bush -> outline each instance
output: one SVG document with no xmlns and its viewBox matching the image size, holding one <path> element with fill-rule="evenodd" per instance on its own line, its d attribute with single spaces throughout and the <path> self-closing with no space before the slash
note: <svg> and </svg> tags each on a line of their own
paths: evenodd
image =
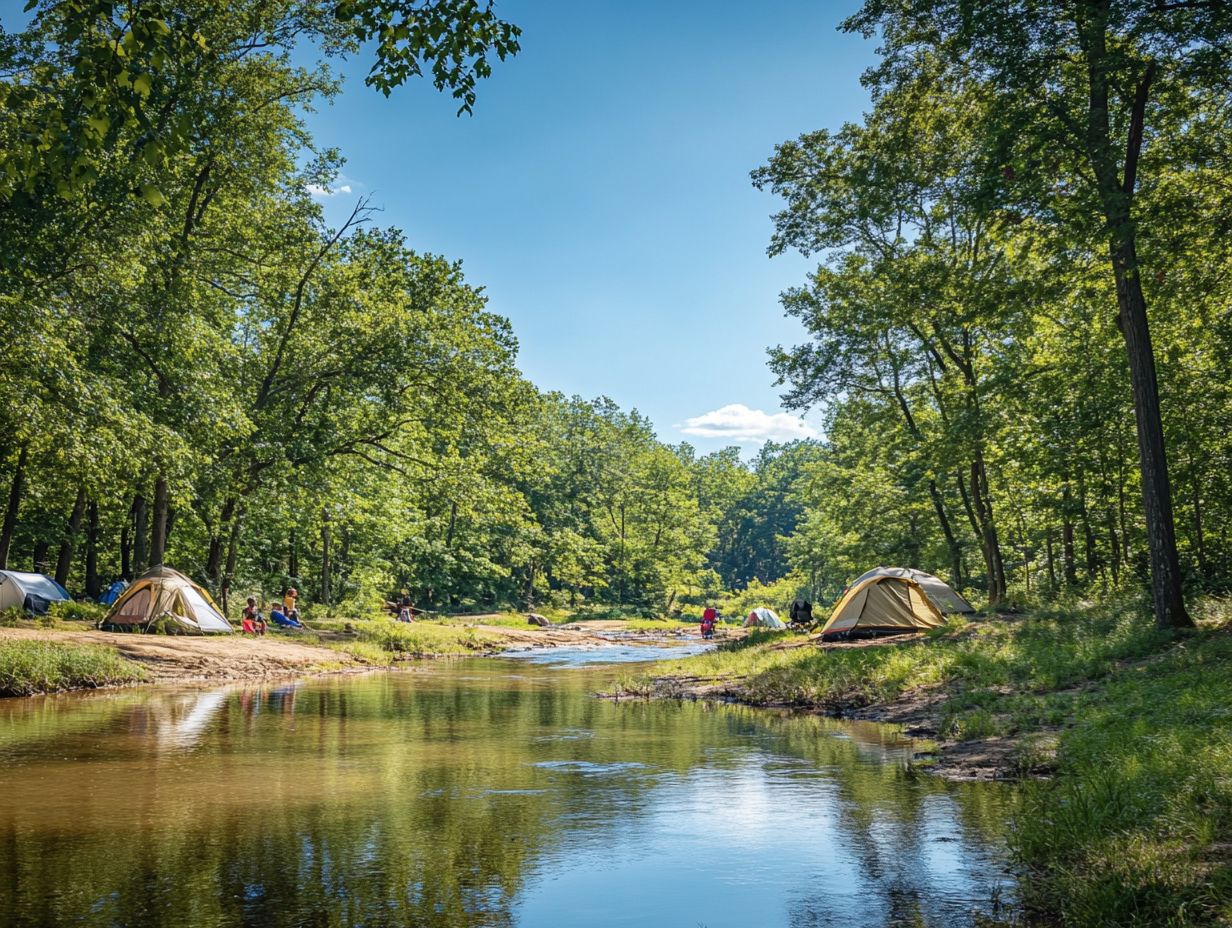
<svg viewBox="0 0 1232 928">
<path fill-rule="evenodd" d="M 73 689 L 90 688 L 136 682 L 144 679 L 144 671 L 109 648 L 92 645 L 73 645 L 42 641 L 10 641 L 0 643 L 0 696 L 22 696 Z"/>
<path fill-rule="evenodd" d="M 51 604 L 49 613 L 55 620 L 96 624 L 105 617 L 108 611 L 107 607 L 88 602 L 70 601 L 60 601 Z"/>
</svg>

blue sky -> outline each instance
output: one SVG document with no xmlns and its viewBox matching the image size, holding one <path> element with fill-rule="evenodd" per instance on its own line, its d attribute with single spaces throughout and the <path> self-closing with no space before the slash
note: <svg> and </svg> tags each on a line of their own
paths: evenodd
<svg viewBox="0 0 1232 928">
<path fill-rule="evenodd" d="M 422 82 L 385 97 L 363 85 L 363 62 L 345 64 L 346 87 L 338 101 L 309 118 L 319 145 L 340 147 L 349 161 L 339 182 L 351 191 L 328 198 L 330 215 L 339 215 L 365 193 L 383 210 L 377 222 L 404 228 L 413 247 L 463 260 L 467 280 L 485 287 L 492 309 L 510 318 L 520 342 L 520 366 L 540 388 L 610 398 L 651 417 L 664 441 L 688 440 L 706 452 L 754 434 L 782 438 L 805 431 L 781 410 L 766 359 L 766 346 L 800 340 L 799 323 L 783 318 L 778 292 L 803 280 L 810 264 L 798 256 L 766 257 L 775 199 L 752 188 L 749 175 L 782 140 L 859 117 L 868 102 L 858 76 L 873 61 L 874 43 L 837 32 L 837 24 L 859 3 L 777 0 L 753 4 L 713 0 L 498 0 L 500 14 L 524 27 L 522 52 L 481 85 L 475 115 L 455 118 L 455 103 Z M 734 406 L 699 425 L 713 436 L 684 434 L 690 420 Z"/>
</svg>

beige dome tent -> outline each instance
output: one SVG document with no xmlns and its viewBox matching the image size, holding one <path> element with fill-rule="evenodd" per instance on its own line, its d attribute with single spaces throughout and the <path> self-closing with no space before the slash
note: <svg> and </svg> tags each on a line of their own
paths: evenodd
<svg viewBox="0 0 1232 928">
<path fill-rule="evenodd" d="M 879 566 L 861 575 L 851 585 L 852 589 L 872 577 L 894 577 L 912 580 L 920 586 L 931 601 L 942 614 L 975 613 L 975 608 L 950 586 L 936 576 L 911 568 Z"/>
<path fill-rule="evenodd" d="M 150 569 L 130 586 L 117 600 L 101 623 L 103 627 L 136 628 L 146 629 L 156 620 L 165 619 L 186 631 L 204 633 L 229 633 L 233 630 L 207 592 L 181 573 L 166 567 L 159 566 Z"/>
<path fill-rule="evenodd" d="M 946 619 L 929 598 L 920 584 L 913 579 L 886 575 L 869 577 L 853 585 L 840 600 L 821 632 L 823 639 L 827 640 L 854 633 L 902 633 L 942 626 Z"/>
</svg>

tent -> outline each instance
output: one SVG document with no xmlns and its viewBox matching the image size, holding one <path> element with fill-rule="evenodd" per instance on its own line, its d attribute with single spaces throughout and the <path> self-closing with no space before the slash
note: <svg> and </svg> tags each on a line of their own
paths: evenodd
<svg viewBox="0 0 1232 928">
<path fill-rule="evenodd" d="M 864 573 L 851 584 L 852 589 L 872 577 L 893 577 L 912 580 L 922 588 L 930 600 L 942 614 L 975 613 L 975 608 L 950 586 L 936 576 L 912 568 L 890 567 L 881 566 Z"/>
<path fill-rule="evenodd" d="M 42 574 L 0 570 L 0 611 L 16 608 L 34 615 L 43 615 L 47 613 L 52 602 L 69 601 L 71 597 L 66 590 L 52 579 Z"/>
<path fill-rule="evenodd" d="M 122 593 L 130 586 L 126 580 L 120 579 L 113 582 L 99 598 L 99 604 L 109 606 L 113 605 Z"/>
<path fill-rule="evenodd" d="M 872 576 L 853 585 L 840 600 L 820 633 L 825 640 L 854 633 L 900 633 L 927 629 L 944 625 L 945 618 L 920 585 L 914 579 L 892 576 Z"/>
<path fill-rule="evenodd" d="M 167 567 L 159 566 L 150 569 L 133 583 L 117 600 L 100 624 L 104 627 L 145 628 L 156 620 L 167 619 L 187 631 L 207 633 L 218 632 L 230 634 L 233 630 L 207 592 L 180 573 Z"/>
<path fill-rule="evenodd" d="M 757 627 L 773 629 L 785 629 L 786 626 L 773 610 L 763 607 L 758 607 L 751 611 L 744 623 L 744 627 Z"/>
</svg>

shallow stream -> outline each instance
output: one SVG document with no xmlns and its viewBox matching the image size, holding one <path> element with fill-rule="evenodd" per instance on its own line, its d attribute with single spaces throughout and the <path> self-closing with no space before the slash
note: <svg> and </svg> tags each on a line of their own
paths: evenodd
<svg viewBox="0 0 1232 928">
<path fill-rule="evenodd" d="M 616 649 L 423 664 L 410 671 L 320 679 L 282 686 L 136 690 L 0 701 L 0 925 L 15 928 L 62 926 L 261 926 L 604 928 L 611 926 L 753 928 L 824 926 L 967 926 L 1013 890 L 1003 862 L 1004 833 L 1013 793 L 998 784 L 949 784 L 906 769 L 912 746 L 891 728 L 731 706 L 594 699 L 593 692 L 657 650 L 623 645 Z"/>
</svg>

